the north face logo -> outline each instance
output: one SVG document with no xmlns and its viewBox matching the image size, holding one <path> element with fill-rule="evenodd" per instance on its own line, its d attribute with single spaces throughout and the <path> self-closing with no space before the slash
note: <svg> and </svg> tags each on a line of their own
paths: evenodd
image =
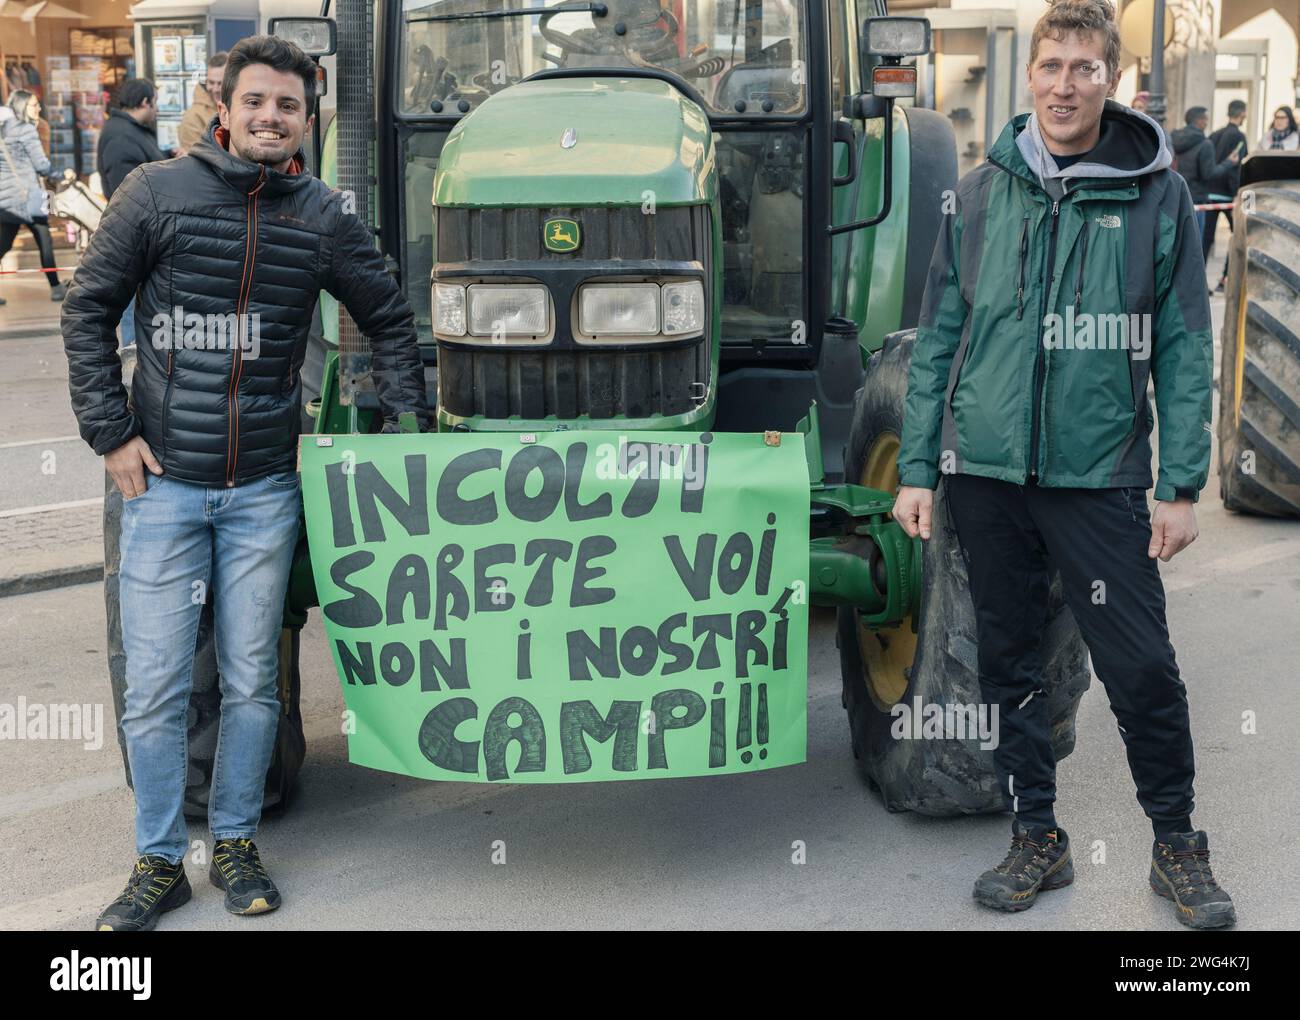
<svg viewBox="0 0 1300 1020">
<path fill-rule="evenodd" d="M 1109 228 L 1113 229 L 1121 227 L 1121 221 L 1119 215 L 1107 214 L 1098 217 L 1096 221 L 1098 225 L 1104 228 Z"/>
</svg>

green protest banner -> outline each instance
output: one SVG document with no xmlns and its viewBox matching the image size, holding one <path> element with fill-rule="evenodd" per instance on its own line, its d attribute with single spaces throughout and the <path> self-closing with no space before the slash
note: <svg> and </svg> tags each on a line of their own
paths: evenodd
<svg viewBox="0 0 1300 1020">
<path fill-rule="evenodd" d="M 302 437 L 300 465 L 312 564 L 324 622 L 350 715 L 349 757 L 355 764 L 429 779 L 492 782 L 568 782 L 734 773 L 800 763 L 806 756 L 808 484 L 802 436 L 771 446 L 758 434 L 558 432 L 529 435 L 472 433 Z"/>
</svg>

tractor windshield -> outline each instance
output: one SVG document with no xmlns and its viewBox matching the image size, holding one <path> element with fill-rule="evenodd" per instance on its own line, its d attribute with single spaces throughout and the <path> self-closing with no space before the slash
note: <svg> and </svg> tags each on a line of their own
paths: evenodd
<svg viewBox="0 0 1300 1020">
<path fill-rule="evenodd" d="M 694 87 L 713 110 L 735 114 L 740 100 L 750 113 L 798 114 L 806 104 L 803 0 L 600 0 L 600 4 L 574 0 L 404 0 L 400 112 L 416 116 L 467 102 L 470 108 L 534 72 L 549 67 L 651 67 L 670 71 Z M 603 5 L 605 13 L 590 9 Z"/>
</svg>

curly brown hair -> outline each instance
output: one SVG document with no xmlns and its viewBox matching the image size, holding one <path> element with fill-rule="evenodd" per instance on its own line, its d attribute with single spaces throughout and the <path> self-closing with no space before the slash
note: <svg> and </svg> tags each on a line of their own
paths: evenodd
<svg viewBox="0 0 1300 1020">
<path fill-rule="evenodd" d="M 1113 81 L 1118 71 L 1120 56 L 1120 38 L 1113 4 L 1106 0 L 1048 0 L 1049 8 L 1036 23 L 1032 35 L 1029 62 L 1032 67 L 1040 42 L 1045 36 L 1060 42 L 1069 33 L 1088 35 L 1100 32 L 1104 40 L 1108 80 Z"/>
</svg>

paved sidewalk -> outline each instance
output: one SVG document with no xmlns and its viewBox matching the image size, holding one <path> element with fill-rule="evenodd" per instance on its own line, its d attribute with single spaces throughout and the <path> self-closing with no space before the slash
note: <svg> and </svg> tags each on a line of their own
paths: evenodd
<svg viewBox="0 0 1300 1020">
<path fill-rule="evenodd" d="M 0 298 L 4 298 L 5 304 L 0 306 L 0 340 L 28 337 L 42 337 L 59 334 L 59 315 L 62 304 L 49 300 L 49 286 L 42 274 L 33 271 L 40 269 L 40 258 L 35 251 L 9 252 L 3 262 L 3 270 L 0 274 Z M 78 257 L 73 248 L 55 248 L 55 264 L 61 266 L 76 266 Z M 59 283 L 72 283 L 73 273 L 59 273 Z M 20 270 L 15 274 L 9 274 L 10 269 Z"/>
<path fill-rule="evenodd" d="M 5 517 L 0 515 L 0 548 L 3 552 L 3 567 L 0 571 L 0 597 L 38 591 L 61 586 L 103 580 L 102 500 L 94 503 Z"/>
<path fill-rule="evenodd" d="M 3 392 L 9 413 L 0 427 L 0 478 L 4 482 L 0 496 L 0 597 L 102 579 L 103 568 L 102 505 L 104 486 L 102 463 L 81 441 L 69 399 L 66 362 L 60 334 L 60 304 L 50 301 L 48 283 L 37 273 L 0 275 L 0 295 L 7 303 L 0 307 L 0 355 L 4 362 Z M 22 269 L 39 268 L 37 252 L 23 249 L 11 263 Z M 56 248 L 56 262 L 60 267 L 75 265 L 77 253 L 67 248 Z M 60 273 L 65 284 L 72 274 Z"/>
<path fill-rule="evenodd" d="M 60 304 L 50 300 L 48 284 L 41 273 L 38 252 L 29 247 L 11 252 L 3 261 L 3 268 L 0 272 L 0 295 L 7 303 L 0 307 L 0 340 L 59 333 Z M 75 267 L 80 256 L 73 248 L 55 246 L 55 265 L 62 268 Z M 72 272 L 59 272 L 58 280 L 65 284 L 71 282 Z M 14 274 L 8 273 L 12 269 L 19 270 Z"/>
</svg>

